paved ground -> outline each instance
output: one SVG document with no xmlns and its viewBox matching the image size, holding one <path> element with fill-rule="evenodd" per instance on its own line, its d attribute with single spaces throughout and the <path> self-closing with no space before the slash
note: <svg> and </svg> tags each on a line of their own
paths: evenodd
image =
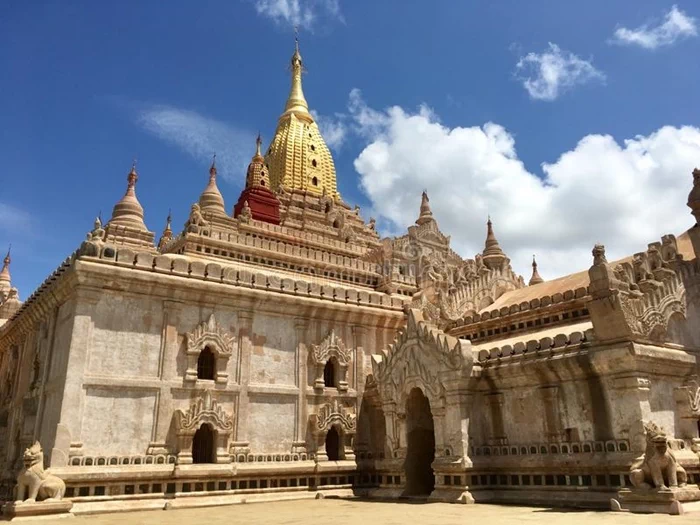
<svg viewBox="0 0 700 525">
<path fill-rule="evenodd" d="M 282 502 L 244 504 L 220 507 L 80 516 L 70 519 L 42 519 L 22 522 L 37 525 L 59 524 L 64 525 L 225 525 L 247 524 L 264 525 L 322 525 L 331 524 L 354 525 L 440 525 L 466 524 L 475 525 L 523 525 L 528 524 L 551 525 L 656 525 L 671 524 L 675 525 L 698 524 L 700 513 L 693 513 L 682 516 L 636 515 L 625 513 L 556 510 L 539 508 L 478 504 L 474 505 L 370 502 L 325 499 Z"/>
</svg>

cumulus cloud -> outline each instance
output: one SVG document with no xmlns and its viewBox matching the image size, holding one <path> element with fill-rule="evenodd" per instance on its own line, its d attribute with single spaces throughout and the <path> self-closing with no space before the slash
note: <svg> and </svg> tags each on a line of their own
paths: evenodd
<svg viewBox="0 0 700 525">
<path fill-rule="evenodd" d="M 561 49 L 555 44 L 549 43 L 547 49 L 541 53 L 531 52 L 520 58 L 516 66 L 515 75 L 522 83 L 531 98 L 536 100 L 553 101 L 570 88 L 592 81 L 605 81 L 605 75 L 593 66 L 591 61 L 585 60 L 570 52 Z"/>
<path fill-rule="evenodd" d="M 178 147 L 195 159 L 207 164 L 211 162 L 212 156 L 216 154 L 218 173 L 229 181 L 237 182 L 241 181 L 247 165 L 254 152 L 255 135 L 226 123 L 200 114 L 194 111 L 163 105 L 140 109 L 137 118 L 138 123 L 147 131 L 161 139 Z"/>
<path fill-rule="evenodd" d="M 337 152 L 340 150 L 348 135 L 347 124 L 347 115 L 340 113 L 336 113 L 330 116 L 321 115 L 311 109 L 311 113 L 319 128 L 321 133 L 328 147 Z"/>
<path fill-rule="evenodd" d="M 440 124 L 433 112 L 425 106 L 413 113 L 397 106 L 380 112 L 367 106 L 356 91 L 351 101 L 352 116 L 359 127 L 366 130 L 369 143 L 355 160 L 362 188 L 371 202 L 372 210 L 388 232 L 404 231 L 418 216 L 421 191 L 427 188 L 433 211 L 443 232 L 452 236 L 453 248 L 467 258 L 483 250 L 487 215 L 491 215 L 498 239 L 518 272 L 529 278 L 532 253 L 537 255 L 541 273 L 547 279 L 588 268 L 591 263 L 591 249 L 598 241 L 606 244 L 610 261 L 638 252 L 665 233 L 682 233 L 693 223 L 685 204 L 692 182 L 691 172 L 700 155 L 700 128 L 664 126 L 647 136 L 638 136 L 619 142 L 609 135 L 588 135 L 554 161 L 542 164 L 540 175 L 530 172 L 518 157 L 514 135 L 499 124 L 490 122 L 480 126 L 450 128 Z"/>
<path fill-rule="evenodd" d="M 671 45 L 680 39 L 698 35 L 696 19 L 688 15 L 673 5 L 670 11 L 666 13 L 662 22 L 655 26 L 646 24 L 634 29 L 623 27 L 617 27 L 611 42 L 626 45 L 636 45 L 646 49 L 655 49 L 659 47 Z"/>
<path fill-rule="evenodd" d="M 258 14 L 268 17 L 276 23 L 303 27 L 308 30 L 312 30 L 317 21 L 321 18 L 334 19 L 342 22 L 343 18 L 340 7 L 340 0 L 253 0 L 255 8 Z"/>
</svg>

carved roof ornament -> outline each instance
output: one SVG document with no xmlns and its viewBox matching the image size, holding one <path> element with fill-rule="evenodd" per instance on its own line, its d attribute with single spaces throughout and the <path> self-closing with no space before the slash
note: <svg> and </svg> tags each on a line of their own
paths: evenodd
<svg viewBox="0 0 700 525">
<path fill-rule="evenodd" d="M 339 426 L 344 434 L 354 434 L 356 431 L 356 415 L 353 407 L 346 406 L 340 403 L 336 397 L 331 403 L 326 403 L 319 408 L 318 413 L 311 416 L 314 433 L 324 433 L 330 430 L 334 426 Z"/>
<path fill-rule="evenodd" d="M 544 280 L 540 275 L 538 271 L 538 266 L 536 260 L 535 255 L 533 255 L 533 259 L 532 266 L 533 270 L 531 278 L 528 284 L 531 286 L 534 285 L 539 284 L 544 282 Z"/>
<path fill-rule="evenodd" d="M 690 192 L 688 197 L 688 201 L 687 205 L 691 208 L 691 212 L 696 220 L 696 224 L 700 224 L 700 169 L 696 168 L 692 171 L 693 179 L 693 187 Z"/>
<path fill-rule="evenodd" d="M 347 366 L 352 359 L 352 354 L 351 350 L 347 348 L 341 338 L 336 335 L 335 330 L 331 330 L 328 336 L 324 339 L 320 345 L 311 345 L 312 351 L 310 355 L 314 363 L 319 364 L 325 364 L 331 357 L 335 357 L 338 361 L 339 365 L 343 366 Z"/>
<path fill-rule="evenodd" d="M 212 396 L 210 391 L 206 390 L 203 397 L 201 397 L 191 404 L 190 408 L 185 412 L 181 410 L 176 410 L 175 414 L 178 433 L 183 434 L 193 434 L 204 424 L 209 424 L 218 432 L 227 434 L 232 432 L 233 428 L 233 419 L 231 415 L 227 414 L 223 408 Z"/>
<path fill-rule="evenodd" d="M 200 196 L 199 203 L 202 211 L 210 213 L 226 214 L 224 200 L 216 181 L 217 177 L 216 156 L 214 153 L 209 172 L 209 180 L 208 184 Z"/>
<path fill-rule="evenodd" d="M 199 325 L 191 332 L 187 334 L 187 353 L 199 353 L 204 347 L 208 346 L 216 353 L 223 356 L 231 356 L 234 346 L 234 339 L 232 335 L 221 327 L 216 320 L 212 313 L 207 321 Z"/>
</svg>

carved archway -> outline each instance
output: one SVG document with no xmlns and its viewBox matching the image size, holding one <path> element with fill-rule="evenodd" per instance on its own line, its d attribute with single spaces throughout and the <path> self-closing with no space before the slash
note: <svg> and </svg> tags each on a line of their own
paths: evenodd
<svg viewBox="0 0 700 525">
<path fill-rule="evenodd" d="M 321 406 L 316 413 L 309 416 L 309 424 L 311 437 L 313 441 L 311 448 L 317 449 L 317 461 L 325 461 L 329 459 L 326 448 L 328 433 L 332 430 L 338 434 L 339 442 L 338 455 L 340 459 L 354 460 L 353 441 L 357 427 L 355 410 L 354 406 L 346 406 L 336 398 L 334 400 Z"/>
<path fill-rule="evenodd" d="M 342 340 L 336 336 L 335 331 L 332 329 L 328 336 L 324 339 L 320 345 L 311 345 L 310 359 L 315 369 L 314 389 L 323 390 L 326 384 L 324 377 L 324 371 L 328 362 L 333 359 L 335 379 L 335 383 L 339 391 L 348 391 L 347 373 L 348 367 L 352 360 L 352 351 L 346 347 Z"/>
<path fill-rule="evenodd" d="M 226 463 L 230 461 L 228 446 L 233 430 L 233 416 L 228 414 L 218 402 L 212 398 L 211 392 L 207 390 L 202 397 L 193 402 L 187 411 L 176 410 L 174 414 L 178 448 L 178 464 L 193 464 L 192 448 L 195 435 L 203 425 L 207 425 L 214 434 L 215 459 L 217 463 Z"/>
<path fill-rule="evenodd" d="M 468 341 L 462 341 L 448 335 L 425 321 L 420 311 L 413 309 L 409 311 L 406 328 L 383 354 L 373 356 L 373 373 L 386 423 L 386 441 L 385 454 L 387 458 L 405 459 L 407 451 L 406 402 L 411 391 L 416 388 L 420 389 L 429 401 L 434 423 L 436 459 L 453 461 L 459 457 L 465 466 L 470 463 L 468 456 L 468 433 L 471 397 L 467 388 L 473 365 L 471 345 Z"/>
<path fill-rule="evenodd" d="M 200 324 L 191 332 L 186 334 L 187 344 L 186 354 L 187 360 L 187 367 L 185 375 L 185 381 L 196 382 L 198 378 L 198 362 L 201 352 L 207 348 L 215 355 L 215 367 L 216 373 L 214 379 L 217 383 L 225 384 L 228 380 L 228 362 L 233 353 L 234 343 L 234 337 L 219 325 L 212 313 L 208 320 Z"/>
</svg>

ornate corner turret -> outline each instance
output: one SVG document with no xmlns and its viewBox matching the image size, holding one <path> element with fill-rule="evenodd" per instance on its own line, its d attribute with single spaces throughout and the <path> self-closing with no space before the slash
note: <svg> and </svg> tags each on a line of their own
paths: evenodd
<svg viewBox="0 0 700 525">
<path fill-rule="evenodd" d="M 111 243 L 150 248 L 155 249 L 153 232 L 149 231 L 144 222 L 144 211 L 136 195 L 136 184 L 138 180 L 135 160 L 127 177 L 127 189 L 125 194 L 114 206 L 111 218 L 105 228 L 105 241 Z"/>
<path fill-rule="evenodd" d="M 509 260 L 501 248 L 495 236 L 491 219 L 489 217 L 487 221 L 487 236 L 485 242 L 485 247 L 482 253 L 482 260 L 485 266 L 490 269 L 501 268 L 504 264 L 509 262 Z"/>
<path fill-rule="evenodd" d="M 217 184 L 217 180 L 216 155 L 214 155 L 209 171 L 209 180 L 208 184 L 202 193 L 199 198 L 199 205 L 203 213 L 226 215 L 224 200 Z"/>
<path fill-rule="evenodd" d="M 535 256 L 533 255 L 532 269 L 533 267 L 532 275 L 529 281 L 528 285 L 530 286 L 542 283 L 545 281 L 540 275 L 538 271 L 538 265 Z"/>
</svg>

